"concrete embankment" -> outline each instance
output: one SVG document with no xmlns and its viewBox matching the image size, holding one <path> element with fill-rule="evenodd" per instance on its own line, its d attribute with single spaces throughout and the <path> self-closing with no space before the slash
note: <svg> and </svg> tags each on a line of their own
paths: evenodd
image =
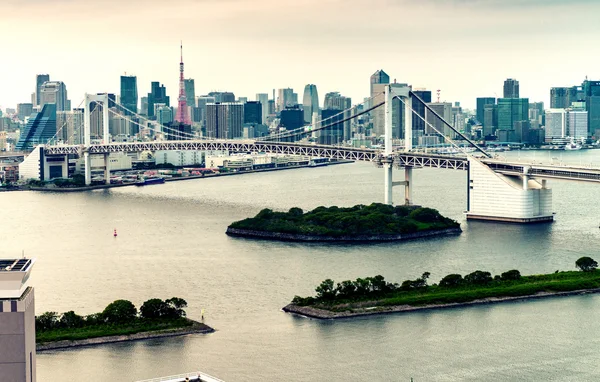
<svg viewBox="0 0 600 382">
<path fill-rule="evenodd" d="M 386 314 L 403 313 L 428 310 L 455 308 L 506 302 L 513 302 L 552 297 L 570 296 L 596 293 L 600 293 L 600 288 L 588 289 L 560 292 L 542 292 L 527 296 L 509 297 L 495 297 L 482 299 L 461 303 L 435 304 L 416 306 L 403 305 L 389 306 L 377 306 L 375 301 L 371 306 L 367 306 L 347 311 L 336 312 L 309 306 L 300 306 L 293 304 L 289 304 L 281 309 L 285 312 L 296 314 L 312 318 L 321 319 L 343 319 Z"/>
<path fill-rule="evenodd" d="M 441 236 L 458 235 L 462 233 L 461 227 L 454 228 L 450 228 L 439 230 L 423 231 L 412 233 L 393 235 L 346 235 L 337 237 L 327 236 L 308 235 L 257 231 L 253 230 L 239 229 L 228 227 L 226 232 L 229 236 L 259 239 L 285 241 L 308 242 L 324 242 L 333 243 L 337 242 L 342 243 L 355 242 L 359 243 L 372 242 L 384 242 L 409 240 L 432 237 Z"/>
<path fill-rule="evenodd" d="M 134 341 L 161 338 L 180 336 L 191 334 L 205 334 L 214 332 L 215 330 L 207 325 L 192 320 L 193 325 L 187 327 L 148 332 L 143 332 L 127 335 L 119 335 L 99 337 L 81 340 L 72 340 L 54 341 L 36 345 L 36 351 L 38 352 L 61 349 L 67 349 L 85 346 L 89 346 L 128 341 Z"/>
</svg>

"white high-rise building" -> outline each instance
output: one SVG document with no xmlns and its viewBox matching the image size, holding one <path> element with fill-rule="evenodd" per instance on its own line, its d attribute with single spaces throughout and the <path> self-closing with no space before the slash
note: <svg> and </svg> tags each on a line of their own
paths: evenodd
<svg viewBox="0 0 600 382">
<path fill-rule="evenodd" d="M 547 109 L 545 115 L 546 113 L 545 128 L 545 138 L 547 142 L 551 141 L 556 138 L 563 138 L 567 136 L 567 117 L 565 109 Z"/>
<path fill-rule="evenodd" d="M 289 88 L 282 89 L 278 89 L 277 93 L 276 108 L 276 112 L 280 112 L 287 107 L 294 106 L 297 102 L 297 94 L 296 97 L 296 102 L 294 102 L 294 94 L 293 89 Z"/>
<path fill-rule="evenodd" d="M 577 139 L 586 138 L 588 137 L 588 111 L 581 111 L 569 110 L 568 112 L 567 125 L 568 135 L 573 138 Z"/>
<path fill-rule="evenodd" d="M 266 93 L 259 93 L 257 94 L 256 95 L 256 101 L 260 102 L 261 103 L 262 113 L 262 124 L 266 124 L 267 122 L 267 117 L 269 113 L 269 95 Z"/>
<path fill-rule="evenodd" d="M 244 106 L 242 103 L 234 102 L 226 102 L 222 103 L 206 104 L 207 112 L 206 133 L 209 138 L 231 139 L 242 138 L 243 136 Z"/>
<path fill-rule="evenodd" d="M 316 85 L 312 84 L 306 84 L 304 91 L 303 100 L 304 122 L 309 123 L 311 122 L 313 113 L 319 111 L 319 105 L 318 94 Z"/>
<path fill-rule="evenodd" d="M 56 104 L 56 111 L 66 111 L 70 110 L 70 103 L 67 98 L 67 94 L 66 85 L 61 81 L 47 81 L 43 83 L 40 89 L 40 106 L 42 109 L 44 105 L 51 103 Z"/>
</svg>

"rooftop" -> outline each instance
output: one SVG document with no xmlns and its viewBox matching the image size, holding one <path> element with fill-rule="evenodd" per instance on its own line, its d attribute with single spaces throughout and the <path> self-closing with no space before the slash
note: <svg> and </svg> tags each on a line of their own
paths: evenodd
<svg viewBox="0 0 600 382">
<path fill-rule="evenodd" d="M 23 259 L 0 259 L 0 272 L 26 272 L 32 263 L 32 259 L 21 258 Z"/>
</svg>

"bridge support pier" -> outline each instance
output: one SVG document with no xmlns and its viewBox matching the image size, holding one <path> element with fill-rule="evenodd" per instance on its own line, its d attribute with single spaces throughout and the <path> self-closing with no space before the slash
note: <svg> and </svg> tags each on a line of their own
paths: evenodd
<svg viewBox="0 0 600 382">
<path fill-rule="evenodd" d="M 485 164 L 473 158 L 469 158 L 468 185 L 468 205 L 466 214 L 467 220 L 485 220 L 505 222 L 524 223 L 547 222 L 553 221 L 552 204 L 552 191 L 546 187 L 544 181 L 540 182 L 530 177 L 528 168 L 524 169 L 523 174 L 512 176 L 496 173 Z"/>
<path fill-rule="evenodd" d="M 85 151 L 87 152 L 84 152 L 84 165 L 85 181 L 85 185 L 87 186 L 91 185 L 91 161 L 89 152 Z"/>
<path fill-rule="evenodd" d="M 109 185 L 110 183 L 110 157 L 109 159 L 110 154 L 109 153 L 105 153 L 107 154 L 104 154 L 104 162 L 105 170 L 104 172 L 105 184 Z"/>
<path fill-rule="evenodd" d="M 384 203 L 389 205 L 393 205 L 393 196 L 392 192 L 393 188 L 393 169 L 391 163 L 383 163 L 384 173 Z"/>
<path fill-rule="evenodd" d="M 412 174 L 413 168 L 411 167 L 405 167 L 405 205 L 409 205 L 412 204 Z"/>
</svg>

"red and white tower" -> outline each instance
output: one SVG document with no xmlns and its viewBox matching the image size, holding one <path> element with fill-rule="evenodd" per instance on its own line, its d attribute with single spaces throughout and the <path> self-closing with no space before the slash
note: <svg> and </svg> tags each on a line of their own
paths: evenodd
<svg viewBox="0 0 600 382">
<path fill-rule="evenodd" d="M 184 66 L 182 52 L 182 43 L 179 49 L 181 49 L 180 72 L 179 93 L 177 114 L 175 119 L 176 121 L 187 125 L 191 125 L 191 119 L 188 110 L 186 92 L 185 94 L 184 71 Z"/>
</svg>

